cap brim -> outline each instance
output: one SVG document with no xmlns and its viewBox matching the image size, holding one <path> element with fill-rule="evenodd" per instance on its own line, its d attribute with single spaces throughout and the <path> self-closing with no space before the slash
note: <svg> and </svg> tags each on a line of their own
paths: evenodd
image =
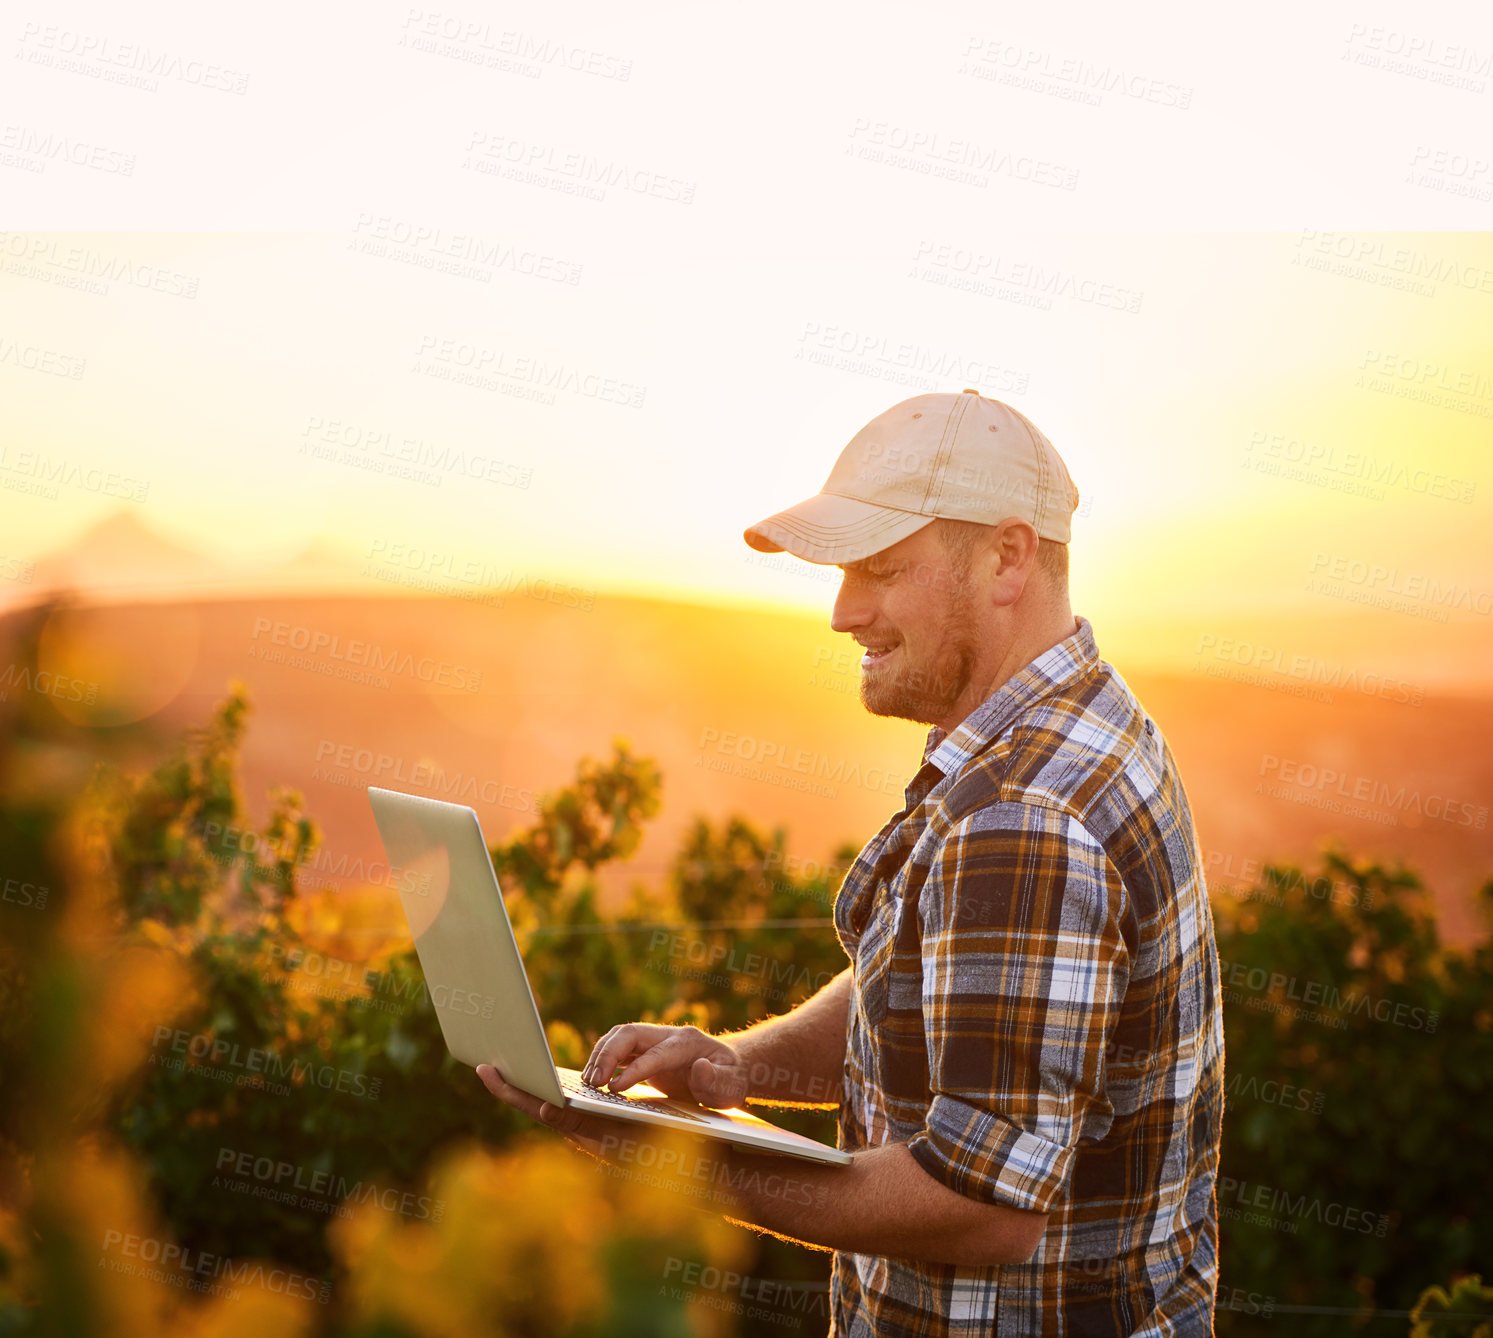
<svg viewBox="0 0 1493 1338">
<path fill-rule="evenodd" d="M 873 555 L 930 524 L 935 517 L 877 505 L 833 493 L 821 492 L 748 528 L 743 535 L 748 545 L 757 551 L 767 553 L 785 551 L 814 564 L 845 564 Z"/>
</svg>

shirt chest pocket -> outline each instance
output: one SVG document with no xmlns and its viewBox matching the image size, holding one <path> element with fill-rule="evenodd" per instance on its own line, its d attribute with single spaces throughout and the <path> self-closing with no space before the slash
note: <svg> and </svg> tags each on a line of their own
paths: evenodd
<svg viewBox="0 0 1493 1338">
<path fill-rule="evenodd" d="M 872 1027 L 885 1018 L 888 1009 L 893 963 L 901 917 L 901 901 L 894 886 L 882 882 L 878 887 L 866 927 L 857 946 L 854 977 L 859 1010 L 866 1024 Z"/>
</svg>

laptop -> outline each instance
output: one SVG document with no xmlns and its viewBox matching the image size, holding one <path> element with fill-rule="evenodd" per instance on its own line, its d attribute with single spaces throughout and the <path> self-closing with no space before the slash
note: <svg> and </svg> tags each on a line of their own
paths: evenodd
<svg viewBox="0 0 1493 1338">
<path fill-rule="evenodd" d="M 457 1060 L 470 1065 L 493 1064 L 509 1083 L 550 1103 L 641 1123 L 670 1127 L 758 1151 L 773 1152 L 833 1165 L 849 1164 L 851 1154 L 774 1125 L 743 1109 L 717 1110 L 673 1098 L 644 1082 L 617 1094 L 590 1086 L 576 1070 L 556 1066 L 530 986 L 476 812 L 471 807 L 369 786 L 368 794 L 390 866 L 401 868 L 398 891 L 448 1050 Z"/>
</svg>

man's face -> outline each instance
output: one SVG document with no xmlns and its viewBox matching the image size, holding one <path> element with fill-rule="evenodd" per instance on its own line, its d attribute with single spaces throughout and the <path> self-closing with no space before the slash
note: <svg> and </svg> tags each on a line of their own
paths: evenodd
<svg viewBox="0 0 1493 1338">
<path fill-rule="evenodd" d="M 948 726 L 952 712 L 970 685 L 975 670 L 980 634 L 978 612 L 967 572 L 957 571 L 945 551 L 934 522 L 894 545 L 857 563 L 843 564 L 844 578 L 830 622 L 835 631 L 848 632 L 868 651 L 862 661 L 860 696 L 865 709 L 874 714 Z"/>
</svg>

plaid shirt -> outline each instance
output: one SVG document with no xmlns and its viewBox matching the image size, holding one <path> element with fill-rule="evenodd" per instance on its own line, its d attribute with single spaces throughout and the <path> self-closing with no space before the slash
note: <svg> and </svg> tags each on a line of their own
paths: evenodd
<svg viewBox="0 0 1493 1338">
<path fill-rule="evenodd" d="M 948 733 L 932 728 L 905 804 L 858 856 L 837 895 L 834 923 L 855 970 L 838 1141 L 851 1150 L 902 1141 L 929 1175 L 969 1198 L 1051 1214 L 1044 1237 L 1028 1263 L 974 1268 L 839 1252 L 833 1258 L 831 1333 L 841 1338 L 966 1335 L 1210 1335 L 1217 1274 L 1215 1181 L 1223 1105 L 1223 1037 L 1219 968 L 1197 837 L 1172 753 L 1119 674 L 1098 656 L 1090 623 L 1079 617 L 1074 634 L 1036 658 Z"/>
</svg>

